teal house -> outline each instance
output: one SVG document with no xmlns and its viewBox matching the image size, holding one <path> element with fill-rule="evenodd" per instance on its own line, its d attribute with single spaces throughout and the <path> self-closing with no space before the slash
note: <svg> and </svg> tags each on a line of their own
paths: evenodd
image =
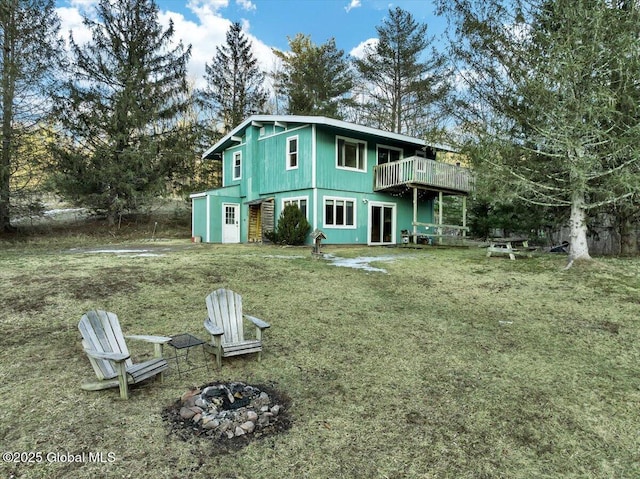
<svg viewBox="0 0 640 479">
<path fill-rule="evenodd" d="M 441 231 L 445 227 L 466 231 L 464 216 L 461 225 L 443 225 L 441 201 L 444 195 L 467 195 L 472 187 L 472 177 L 464 167 L 435 160 L 451 151 L 446 147 L 426 144 L 423 140 L 325 117 L 303 116 L 259 115 L 248 118 L 203 154 L 204 161 L 222 161 L 222 187 L 192 194 L 192 235 L 200 241 L 214 243 L 238 243 L 266 241 L 265 232 L 274 229 L 280 214 L 286 205 L 295 204 L 304 212 L 313 230 L 321 230 L 330 244 L 391 245 Z"/>
</svg>

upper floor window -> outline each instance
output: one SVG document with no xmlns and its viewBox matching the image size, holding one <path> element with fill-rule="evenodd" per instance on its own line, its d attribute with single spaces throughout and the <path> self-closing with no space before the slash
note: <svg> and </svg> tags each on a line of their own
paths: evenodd
<svg viewBox="0 0 640 479">
<path fill-rule="evenodd" d="M 391 162 L 399 161 L 402 157 L 402 149 L 398 148 L 391 147 L 385 146 L 377 146 L 377 164 L 383 164 Z"/>
<path fill-rule="evenodd" d="M 362 171 L 366 171 L 366 154 L 367 146 L 366 142 L 342 137 L 337 137 L 337 167 L 341 168 L 354 169 Z"/>
<path fill-rule="evenodd" d="M 286 166 L 287 169 L 294 169 L 298 167 L 298 138 L 299 137 L 296 136 L 287 138 L 287 142 L 286 149 L 287 147 Z"/>
<path fill-rule="evenodd" d="M 239 151 L 233 153 L 233 180 L 237 180 L 241 179 L 242 156 L 241 152 Z"/>
</svg>

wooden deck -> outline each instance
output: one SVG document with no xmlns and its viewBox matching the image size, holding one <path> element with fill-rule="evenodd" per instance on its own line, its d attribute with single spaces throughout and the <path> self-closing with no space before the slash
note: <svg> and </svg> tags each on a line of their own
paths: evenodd
<svg viewBox="0 0 640 479">
<path fill-rule="evenodd" d="M 375 166 L 374 171 L 375 181 L 373 190 L 378 191 L 396 188 L 400 186 L 411 186 L 447 192 L 453 194 L 467 194 L 474 189 L 474 179 L 470 172 L 467 168 L 440 162 L 416 156 L 412 156 L 398 161 Z"/>
</svg>

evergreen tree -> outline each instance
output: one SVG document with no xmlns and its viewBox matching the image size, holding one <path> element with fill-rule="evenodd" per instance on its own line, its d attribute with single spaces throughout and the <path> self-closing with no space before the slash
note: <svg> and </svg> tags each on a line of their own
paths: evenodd
<svg viewBox="0 0 640 479">
<path fill-rule="evenodd" d="M 640 193 L 640 104 L 635 100 L 640 82 L 640 9 L 636 2 L 593 0 L 496 0 L 475 3 L 469 0 L 456 0 L 453 5 L 442 0 L 441 7 L 457 21 L 459 36 L 453 46 L 465 72 L 466 88 L 460 91 L 459 109 L 476 138 L 470 151 L 475 159 L 477 173 L 486 175 L 504 198 L 515 197 L 536 205 L 559 208 L 568 211 L 571 249 L 568 267 L 576 259 L 590 259 L 586 236 L 588 216 L 606 206 L 631 204 Z"/>
<path fill-rule="evenodd" d="M 106 213 L 109 223 L 113 224 L 118 216 L 128 211 L 135 211 L 146 198 L 162 194 L 173 179 L 172 175 L 187 154 L 185 141 L 192 137 L 178 120 L 188 105 L 186 69 L 191 47 L 185 50 L 181 43 L 175 46 L 171 43 L 174 32 L 173 23 L 164 31 L 158 21 L 158 8 L 153 0 L 101 0 L 96 8 L 97 20 L 84 17 L 84 24 L 91 30 L 92 38 L 85 46 L 78 45 L 72 37 L 70 41 L 74 65 L 65 96 L 59 99 L 58 116 L 67 138 L 61 140 L 55 151 L 57 162 L 57 186 L 68 196 L 97 211 Z"/>
<path fill-rule="evenodd" d="M 25 186 L 23 173 L 39 161 L 42 144 L 33 143 L 44 136 L 38 131 L 42 120 L 49 111 L 48 91 L 56 84 L 54 74 L 62 63 L 61 55 L 64 50 L 62 41 L 58 36 L 60 22 L 55 12 L 55 2 L 51 0 L 1 0 L 0 5 L 0 46 L 2 50 L 0 68 L 0 78 L 2 101 L 0 113 L 0 137 L 2 141 L 0 156 L 0 231 L 10 232 L 15 229 L 11 224 L 12 199 L 16 192 L 15 188 Z M 22 177 L 19 186 L 13 180 L 17 174 Z"/>
<path fill-rule="evenodd" d="M 205 103 L 214 113 L 214 120 L 223 126 L 224 133 L 228 132 L 238 125 L 242 120 L 251 115 L 263 112 L 268 96 L 267 92 L 264 87 L 265 75 L 259 68 L 257 59 L 253 55 L 251 42 L 244 36 L 240 23 L 232 23 L 226 35 L 226 45 L 216 47 L 216 53 L 211 64 L 205 64 L 207 88 L 201 93 Z"/>
<path fill-rule="evenodd" d="M 289 39 L 290 52 L 274 50 L 274 54 L 281 59 L 283 68 L 274 74 L 277 92 L 284 98 L 287 105 L 288 114 L 325 116 L 340 119 L 344 117 L 345 108 L 351 104 L 350 94 L 353 87 L 353 74 L 348 61 L 343 50 L 337 50 L 334 38 L 321 45 L 314 45 L 309 35 L 297 34 L 293 39 Z"/>
<path fill-rule="evenodd" d="M 427 35 L 427 25 L 417 23 L 411 13 L 397 7 L 389 10 L 389 16 L 377 27 L 378 41 L 366 47 L 364 57 L 356 60 L 355 64 L 361 78 L 365 101 L 362 105 L 365 121 L 373 126 L 395 132 L 418 136 L 422 135 L 438 121 L 442 108 L 437 107 L 446 97 L 450 89 L 449 76 L 446 58 L 432 47 L 433 39 Z M 426 51 L 431 46 L 431 52 Z M 424 58 L 428 52 L 429 58 Z"/>
</svg>

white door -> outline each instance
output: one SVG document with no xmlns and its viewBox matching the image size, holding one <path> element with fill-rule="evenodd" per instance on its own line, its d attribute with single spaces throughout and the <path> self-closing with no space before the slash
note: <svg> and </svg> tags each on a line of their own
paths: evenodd
<svg viewBox="0 0 640 479">
<path fill-rule="evenodd" d="M 368 244 L 373 245 L 394 244 L 395 240 L 396 230 L 395 226 L 396 220 L 396 205 L 392 203 L 369 202 L 369 233 Z"/>
<path fill-rule="evenodd" d="M 239 208 L 240 204 L 232 204 L 226 203 L 222 205 L 222 243 L 239 243 L 240 239 Z"/>
</svg>

